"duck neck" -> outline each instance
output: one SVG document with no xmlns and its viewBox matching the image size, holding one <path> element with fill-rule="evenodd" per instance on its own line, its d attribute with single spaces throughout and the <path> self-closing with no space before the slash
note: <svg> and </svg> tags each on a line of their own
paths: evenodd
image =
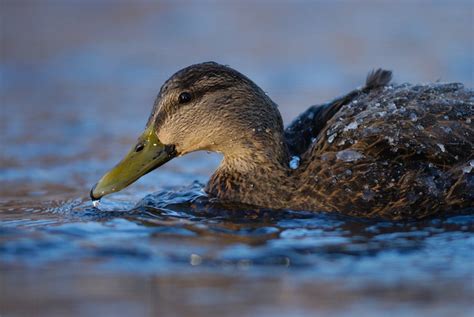
<svg viewBox="0 0 474 317">
<path fill-rule="evenodd" d="M 285 201 L 289 201 L 291 190 L 288 185 L 289 180 L 288 178 L 291 173 L 289 166 L 289 152 L 282 133 L 277 133 L 270 138 L 259 138 L 258 136 L 249 141 L 242 141 L 226 151 L 223 151 L 224 157 L 221 164 L 211 178 L 206 188 L 206 192 L 210 195 L 226 201 L 231 201 L 244 203 L 263 207 L 284 208 Z"/>
</svg>

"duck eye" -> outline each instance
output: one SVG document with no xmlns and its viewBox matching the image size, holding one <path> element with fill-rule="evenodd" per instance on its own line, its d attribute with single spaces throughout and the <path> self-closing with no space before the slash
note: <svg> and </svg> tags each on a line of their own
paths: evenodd
<svg viewBox="0 0 474 317">
<path fill-rule="evenodd" d="M 135 148 L 135 152 L 139 152 L 143 150 L 144 148 L 144 144 L 142 143 L 138 143 Z"/>
<path fill-rule="evenodd" d="M 179 95 L 179 103 L 181 104 L 186 103 L 190 101 L 192 97 L 190 93 L 188 92 L 184 92 Z"/>
</svg>

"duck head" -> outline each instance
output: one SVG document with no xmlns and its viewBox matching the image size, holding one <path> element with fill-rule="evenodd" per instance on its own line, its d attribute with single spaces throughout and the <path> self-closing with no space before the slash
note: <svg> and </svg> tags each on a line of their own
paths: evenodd
<svg viewBox="0 0 474 317">
<path fill-rule="evenodd" d="M 104 175 L 91 190 L 90 195 L 95 201 L 108 194 L 119 191 L 149 172 L 166 163 L 174 157 L 201 150 L 220 152 L 224 154 L 224 160 L 232 161 L 236 168 L 247 168 L 253 164 L 258 164 L 258 160 L 273 159 L 278 160 L 280 156 L 273 152 L 284 143 L 283 132 L 283 123 L 277 107 L 261 89 L 248 78 L 231 68 L 212 62 L 208 62 L 190 66 L 179 71 L 164 83 L 158 95 L 144 132 L 122 161 Z"/>
</svg>

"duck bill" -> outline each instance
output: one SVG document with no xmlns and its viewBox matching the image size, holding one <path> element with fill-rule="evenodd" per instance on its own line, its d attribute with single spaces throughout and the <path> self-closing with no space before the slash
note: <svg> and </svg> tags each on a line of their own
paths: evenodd
<svg viewBox="0 0 474 317">
<path fill-rule="evenodd" d="M 132 148 L 122 161 L 121 161 L 112 169 L 104 175 L 90 191 L 90 197 L 94 200 L 98 200 L 104 196 L 121 190 L 134 182 L 144 175 L 164 164 L 176 156 L 174 146 L 165 145 L 161 143 L 151 127 L 145 130 L 143 134 L 139 137 L 137 144 Z"/>
</svg>

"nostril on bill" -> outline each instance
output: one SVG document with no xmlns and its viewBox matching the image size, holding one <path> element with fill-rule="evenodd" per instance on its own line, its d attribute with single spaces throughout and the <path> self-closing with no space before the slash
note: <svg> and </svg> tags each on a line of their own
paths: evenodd
<svg viewBox="0 0 474 317">
<path fill-rule="evenodd" d="M 144 144 L 142 143 L 138 143 L 135 148 L 135 152 L 139 152 L 143 150 L 144 148 Z"/>
</svg>

